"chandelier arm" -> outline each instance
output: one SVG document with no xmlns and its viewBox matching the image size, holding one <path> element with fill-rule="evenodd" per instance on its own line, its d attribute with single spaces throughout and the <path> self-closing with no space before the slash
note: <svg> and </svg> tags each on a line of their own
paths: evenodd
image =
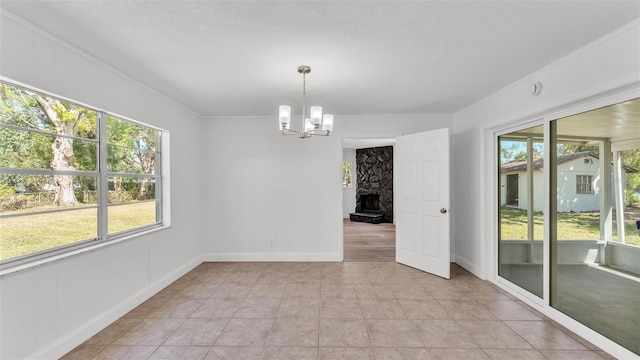
<svg viewBox="0 0 640 360">
<path fill-rule="evenodd" d="M 330 136 L 330 131 L 317 132 L 315 131 L 300 131 L 293 129 L 283 129 L 285 130 L 281 130 L 282 135 L 303 135 L 301 134 L 308 135 L 305 137 L 318 136 Z"/>
<path fill-rule="evenodd" d="M 283 135 L 298 135 L 302 133 L 303 133 L 303 131 L 299 131 L 294 129 L 285 129 L 281 131 Z"/>
<path fill-rule="evenodd" d="M 281 133 L 283 136 L 288 135 L 298 135 L 296 136 L 304 135 L 303 138 L 308 138 L 312 136 L 330 136 L 330 133 L 325 132 L 325 133 L 312 132 L 306 131 L 300 131 L 289 129 L 285 129 L 287 130 L 282 130 Z"/>
</svg>

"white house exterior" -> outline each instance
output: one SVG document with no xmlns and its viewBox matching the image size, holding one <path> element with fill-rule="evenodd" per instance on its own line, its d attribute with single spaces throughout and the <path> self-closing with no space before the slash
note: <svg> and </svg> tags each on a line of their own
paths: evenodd
<svg viewBox="0 0 640 360">
<path fill-rule="evenodd" d="M 559 212 L 574 212 L 595 211 L 599 210 L 599 197 L 602 181 L 600 170 L 599 158 L 595 155 L 584 152 L 557 156 L 558 168 L 557 178 L 558 196 L 557 207 Z M 528 209 L 527 184 L 527 160 L 518 160 L 502 164 L 500 173 L 501 197 L 501 205 L 521 209 Z M 543 211 L 544 207 L 544 169 L 543 158 L 534 160 L 533 173 L 533 211 Z M 629 169 L 624 167 L 621 175 L 623 185 L 626 181 L 626 174 Z M 615 199 L 612 187 L 612 202 Z"/>
</svg>

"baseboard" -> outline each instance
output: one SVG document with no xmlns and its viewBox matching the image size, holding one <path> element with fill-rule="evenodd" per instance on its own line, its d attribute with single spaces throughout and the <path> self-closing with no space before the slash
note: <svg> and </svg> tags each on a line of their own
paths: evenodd
<svg viewBox="0 0 640 360">
<path fill-rule="evenodd" d="M 458 255 L 455 255 L 455 263 L 456 263 L 479 278 L 482 279 L 481 274 L 481 269 L 475 264 L 471 262 L 465 258 Z"/>
<path fill-rule="evenodd" d="M 64 336 L 33 355 L 28 359 L 58 359 L 127 313 L 151 297 L 167 286 L 193 269 L 197 266 L 202 263 L 202 256 L 198 256 L 186 264 L 165 276 L 152 284 L 129 297 L 101 314 L 90 320 L 72 332 Z"/>
<path fill-rule="evenodd" d="M 340 254 L 336 253 L 209 253 L 202 256 L 203 261 L 214 262 L 238 262 L 242 261 L 255 262 L 341 262 L 342 260 Z"/>
</svg>

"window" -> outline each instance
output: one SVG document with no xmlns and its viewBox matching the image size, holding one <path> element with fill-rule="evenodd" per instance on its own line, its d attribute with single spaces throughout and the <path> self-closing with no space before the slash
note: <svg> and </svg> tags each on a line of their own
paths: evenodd
<svg viewBox="0 0 640 360">
<path fill-rule="evenodd" d="M 352 185 L 352 163 L 350 162 L 343 162 L 342 167 L 342 186 L 346 188 L 350 188 Z"/>
<path fill-rule="evenodd" d="M 159 210 L 158 206 L 160 175 L 156 168 L 156 161 L 159 157 L 160 132 L 154 129 L 109 115 L 107 115 L 106 126 L 106 141 L 108 185 L 108 234 L 116 233 L 147 225 L 155 224 L 159 218 Z"/>
<path fill-rule="evenodd" d="M 161 224 L 161 196 L 160 148 L 162 131 L 52 96 L 4 82 L 0 82 L 0 166 L 0 265 L 21 263 L 112 239 L 118 236 Z"/>
<path fill-rule="evenodd" d="M 576 175 L 576 194 L 592 194 L 594 193 L 593 188 L 593 175 Z"/>
</svg>

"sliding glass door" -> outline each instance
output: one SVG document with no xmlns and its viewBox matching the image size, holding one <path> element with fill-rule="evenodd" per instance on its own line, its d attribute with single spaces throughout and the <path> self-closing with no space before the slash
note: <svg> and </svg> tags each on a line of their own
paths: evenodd
<svg viewBox="0 0 640 360">
<path fill-rule="evenodd" d="M 550 233 L 551 306 L 639 355 L 640 353 L 640 237 L 634 223 L 640 219 L 640 173 L 640 100 L 635 100 L 560 119 L 550 123 L 554 151 L 550 164 L 552 209 L 551 226 L 557 230 Z"/>
<path fill-rule="evenodd" d="M 547 122 L 538 126 L 498 136 L 498 276 L 541 298 L 542 303 L 554 308 L 640 356 L 640 229 L 640 189 L 640 98 Z M 550 264 L 545 273 L 543 264 Z M 545 248 L 544 238 L 550 243 Z"/>
<path fill-rule="evenodd" d="M 544 205 L 543 168 L 543 126 L 537 126 L 499 136 L 499 205 L 499 265 L 498 274 L 539 297 L 543 296 L 543 229 L 542 222 Z"/>
</svg>

